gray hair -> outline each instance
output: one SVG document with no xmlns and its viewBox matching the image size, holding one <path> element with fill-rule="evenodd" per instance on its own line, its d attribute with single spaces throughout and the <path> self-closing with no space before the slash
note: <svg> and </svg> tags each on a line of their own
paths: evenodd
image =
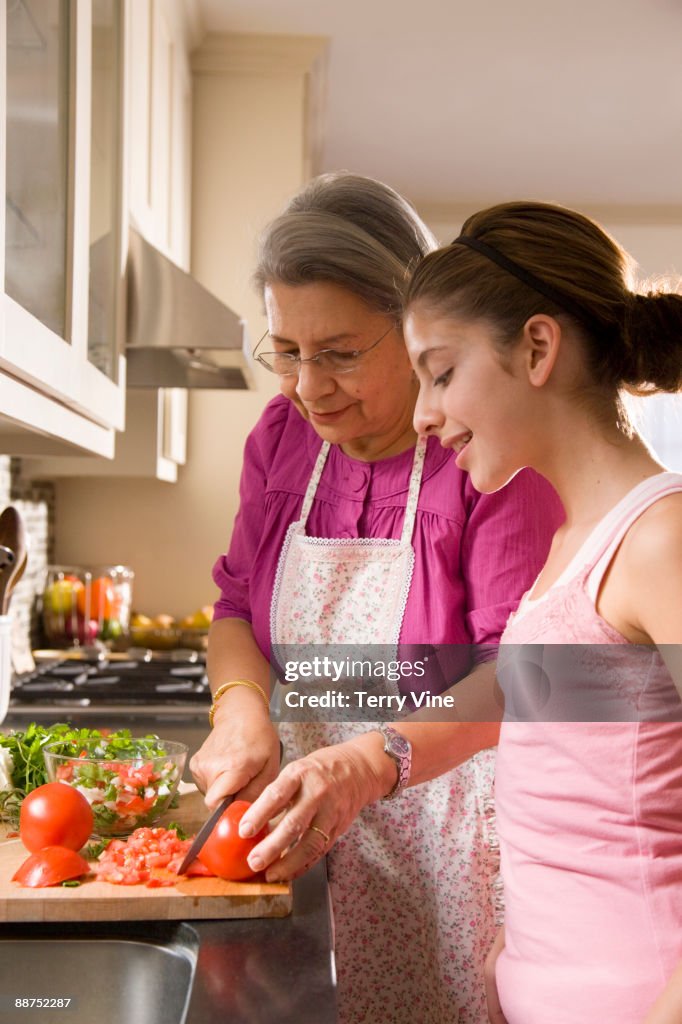
<svg viewBox="0 0 682 1024">
<path fill-rule="evenodd" d="M 337 284 L 355 294 L 377 311 L 401 317 L 402 301 L 410 272 L 423 256 L 436 248 L 437 242 L 409 202 L 388 186 L 373 179 L 344 172 L 333 172 L 316 177 L 290 201 L 283 213 L 267 226 L 260 240 L 258 262 L 252 279 L 261 294 L 268 283 L 299 285 L 322 281 Z"/>
</svg>

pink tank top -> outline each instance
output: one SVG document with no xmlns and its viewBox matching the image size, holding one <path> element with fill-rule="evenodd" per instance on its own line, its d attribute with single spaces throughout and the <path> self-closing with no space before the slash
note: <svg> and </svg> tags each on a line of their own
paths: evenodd
<svg viewBox="0 0 682 1024">
<path fill-rule="evenodd" d="M 655 647 L 628 644 L 625 638 L 596 612 L 595 601 L 605 571 L 629 527 L 660 497 L 682 491 L 682 474 L 661 473 L 640 483 L 598 525 L 559 580 L 534 602 L 526 594 L 502 636 L 500 678 L 504 690 L 507 656 L 526 647 L 529 658 L 540 663 L 545 655 L 541 645 L 563 645 L 564 663 L 573 667 L 560 687 L 540 678 L 534 691 L 533 713 L 523 720 L 505 720 L 498 752 L 495 799 L 505 888 L 505 948 L 497 963 L 497 983 L 508 1024 L 640 1024 L 682 957 L 682 723 L 676 721 L 654 721 L 661 708 L 669 710 L 672 684 L 664 662 Z M 601 691 L 596 705 L 585 705 L 584 679 L 599 680 Z M 529 704 L 517 700 L 509 717 L 521 719 Z M 559 648 L 547 648 L 546 657 L 556 657 Z M 584 707 L 600 711 L 587 720 Z"/>
</svg>

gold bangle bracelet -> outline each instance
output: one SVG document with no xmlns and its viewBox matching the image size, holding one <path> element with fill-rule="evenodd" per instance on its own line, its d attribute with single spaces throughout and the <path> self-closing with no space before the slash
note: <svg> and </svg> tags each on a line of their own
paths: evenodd
<svg viewBox="0 0 682 1024">
<path fill-rule="evenodd" d="M 218 700 L 230 689 L 237 686 L 244 686 L 256 691 L 261 695 L 269 712 L 269 699 L 263 687 L 259 684 L 251 680 L 240 679 L 230 681 L 223 684 L 218 688 L 213 696 L 213 700 L 208 713 L 209 724 L 212 729 L 214 725 L 214 716 L 217 709 Z"/>
</svg>

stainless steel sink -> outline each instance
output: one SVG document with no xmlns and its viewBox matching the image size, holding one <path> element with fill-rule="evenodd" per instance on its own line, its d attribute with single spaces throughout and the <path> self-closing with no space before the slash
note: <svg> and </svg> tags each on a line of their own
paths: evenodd
<svg viewBox="0 0 682 1024">
<path fill-rule="evenodd" d="M 198 934 L 189 924 L 176 922 L 130 922 L 118 924 L 19 925 L 0 939 L 0 1022 L 15 1024 L 19 1021 L 29 1024 L 111 1024 L 184 1024 L 191 994 L 199 943 Z"/>
</svg>

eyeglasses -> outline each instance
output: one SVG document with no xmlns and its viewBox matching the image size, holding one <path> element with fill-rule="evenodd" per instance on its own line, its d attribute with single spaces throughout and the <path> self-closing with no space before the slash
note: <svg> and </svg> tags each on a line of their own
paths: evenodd
<svg viewBox="0 0 682 1024">
<path fill-rule="evenodd" d="M 379 339 L 363 350 L 346 350 L 324 349 L 309 357 L 302 360 L 299 354 L 284 352 L 267 351 L 257 355 L 258 349 L 264 340 L 269 337 L 269 332 L 265 333 L 258 343 L 254 351 L 254 356 L 260 364 L 270 371 L 280 376 L 299 374 L 301 363 L 314 363 L 324 372 L 334 375 L 344 374 L 354 370 L 365 355 L 377 346 L 397 325 L 393 323 Z"/>
</svg>

